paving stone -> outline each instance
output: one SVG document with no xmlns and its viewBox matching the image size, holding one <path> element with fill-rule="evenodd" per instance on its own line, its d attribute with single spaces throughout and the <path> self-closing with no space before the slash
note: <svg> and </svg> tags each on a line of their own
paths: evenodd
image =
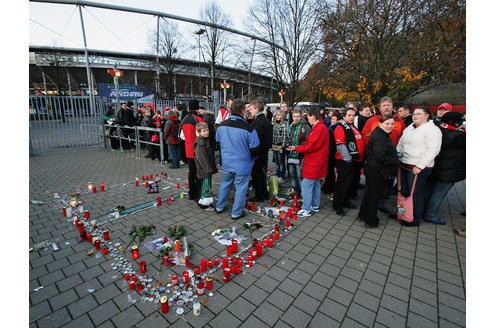
<svg viewBox="0 0 495 328">
<path fill-rule="evenodd" d="M 431 321 L 424 317 L 413 312 L 408 313 L 407 326 L 410 327 L 415 327 L 419 328 L 428 327 L 434 328 L 432 327 L 438 327 L 437 323 Z"/>
<path fill-rule="evenodd" d="M 266 291 L 266 292 L 270 293 L 277 287 L 278 283 L 276 280 L 268 276 L 265 275 L 259 279 L 258 280 L 255 284 L 259 287 Z"/>
<path fill-rule="evenodd" d="M 353 297 L 353 293 L 350 292 L 339 287 L 335 285 L 334 286 L 333 285 L 326 296 L 330 298 L 345 306 L 349 306 L 351 302 Z"/>
<path fill-rule="evenodd" d="M 90 328 L 94 327 L 94 325 L 88 315 L 84 314 L 86 315 L 81 316 L 78 318 L 71 321 L 67 324 L 62 327 L 64 328 Z"/>
<path fill-rule="evenodd" d="M 342 288 L 351 293 L 353 293 L 357 290 L 359 283 L 353 280 L 343 276 L 340 276 L 336 279 L 335 284 L 335 285 Z"/>
<path fill-rule="evenodd" d="M 433 306 L 414 298 L 411 298 L 409 304 L 409 314 L 414 313 L 415 313 L 431 321 L 436 323 L 438 319 L 438 314 L 437 307 Z"/>
<path fill-rule="evenodd" d="M 391 296 L 384 294 L 381 299 L 380 303 L 380 307 L 383 307 L 388 309 L 400 315 L 405 316 L 408 312 L 408 303 L 400 300 Z"/>
<path fill-rule="evenodd" d="M 384 293 L 385 293 L 396 298 L 401 300 L 405 302 L 408 302 L 410 295 L 410 293 L 409 286 L 399 286 L 390 282 L 387 282 L 385 286 Z"/>
<path fill-rule="evenodd" d="M 246 289 L 246 291 L 241 295 L 250 302 L 255 305 L 259 305 L 266 299 L 269 294 L 260 288 L 254 285 L 253 285 Z"/>
<path fill-rule="evenodd" d="M 304 293 L 300 293 L 296 298 L 293 303 L 293 304 L 311 316 L 316 312 L 320 304 L 320 301 L 311 296 Z"/>
<path fill-rule="evenodd" d="M 439 304 L 438 312 L 439 314 L 439 318 L 441 318 L 453 323 L 459 326 L 465 327 L 466 325 L 466 316 L 465 312 L 461 311 L 459 311 L 451 307 L 444 304 Z"/>
<path fill-rule="evenodd" d="M 60 308 L 65 306 L 77 300 L 78 296 L 74 289 L 70 289 L 66 291 L 50 298 L 49 301 L 51 305 L 52 309 L 57 310 Z"/>
<path fill-rule="evenodd" d="M 274 305 L 273 305 L 267 301 L 265 301 L 256 308 L 253 313 L 254 315 L 255 316 L 268 325 L 268 326 L 273 327 L 275 323 L 276 323 L 283 313 L 283 311 L 279 308 Z"/>
<path fill-rule="evenodd" d="M 78 276 L 80 275 L 74 275 L 67 278 L 61 280 L 56 283 L 58 289 L 62 292 L 63 292 L 78 285 L 82 283 L 82 279 Z"/>
<path fill-rule="evenodd" d="M 284 311 L 288 308 L 293 301 L 294 297 L 293 297 L 278 289 L 277 289 L 270 294 L 266 300 L 275 306 Z"/>
<path fill-rule="evenodd" d="M 320 311 L 328 316 L 329 316 L 334 320 L 338 322 L 342 322 L 344 318 L 347 311 L 347 307 L 342 305 L 331 299 L 327 298 L 325 298 L 320 307 L 319 310 Z"/>
<path fill-rule="evenodd" d="M 48 285 L 50 286 L 45 286 L 37 292 L 31 291 L 29 295 L 31 304 L 35 305 L 58 294 L 58 290 L 56 289 L 55 285 Z"/>
<path fill-rule="evenodd" d="M 375 312 L 368 309 L 358 304 L 353 302 L 350 306 L 347 315 L 350 318 L 367 327 L 371 327 L 373 324 L 375 316 Z"/>
<path fill-rule="evenodd" d="M 103 304 L 90 311 L 89 310 L 89 315 L 95 324 L 98 325 L 111 318 L 112 318 L 120 312 L 114 303 L 110 300 Z"/>
<path fill-rule="evenodd" d="M 376 317 L 376 322 L 377 322 L 381 323 L 387 327 L 406 327 L 406 317 L 399 314 L 393 311 L 383 307 L 379 307 Z"/>
<path fill-rule="evenodd" d="M 55 261 L 52 255 L 53 254 L 47 254 L 31 260 L 30 261 L 30 267 L 33 268 L 37 268 L 37 267 L 46 265 Z"/>
<path fill-rule="evenodd" d="M 293 327 L 306 327 L 310 321 L 311 320 L 311 316 L 296 307 L 291 307 L 282 315 L 281 319 L 289 325 Z"/>
<path fill-rule="evenodd" d="M 65 308 L 61 308 L 61 309 L 43 317 L 36 322 L 39 328 L 48 328 L 59 327 L 65 324 L 71 320 L 70 317 Z"/>
<path fill-rule="evenodd" d="M 209 298 L 209 300 L 205 305 L 206 308 L 216 314 L 220 313 L 222 310 L 226 308 L 231 301 L 220 293 L 215 292 L 213 296 Z"/>
<path fill-rule="evenodd" d="M 340 323 L 337 321 L 329 317 L 318 311 L 312 318 L 311 322 L 309 323 L 309 327 L 316 328 L 335 328 L 340 327 Z"/>
<path fill-rule="evenodd" d="M 37 304 L 29 308 L 29 322 L 31 323 L 38 320 L 47 315 L 51 313 L 52 313 L 52 311 L 48 303 L 48 301 L 44 301 L 42 302 Z"/>
<path fill-rule="evenodd" d="M 69 304 L 67 308 L 68 308 L 69 312 L 73 318 L 76 318 L 86 313 L 90 310 L 96 308 L 98 305 L 96 301 L 93 296 L 94 295 L 88 295 L 73 302 L 73 303 Z"/>
<path fill-rule="evenodd" d="M 140 321 L 144 318 L 142 314 L 134 307 L 131 307 L 125 311 L 119 313 L 111 318 L 112 322 L 114 323 L 116 327 L 134 327 L 136 323 Z"/>
<path fill-rule="evenodd" d="M 112 299 L 121 293 L 121 291 L 113 284 L 112 284 L 96 290 L 95 290 L 93 294 L 98 303 L 101 304 L 105 303 L 107 300 Z"/>
<path fill-rule="evenodd" d="M 230 305 L 226 309 L 237 318 L 241 320 L 241 321 L 245 321 L 251 314 L 256 308 L 256 306 L 252 304 L 243 298 L 239 297 L 232 301 Z"/>
<path fill-rule="evenodd" d="M 219 314 L 212 320 L 208 323 L 213 327 L 238 327 L 241 323 L 241 321 L 227 311 L 223 311 Z"/>
<path fill-rule="evenodd" d="M 380 298 L 374 296 L 363 291 L 359 289 L 358 289 L 354 295 L 353 299 L 352 301 L 376 313 L 380 303 Z"/>
<path fill-rule="evenodd" d="M 260 328 L 267 328 L 271 327 L 267 325 L 257 318 L 253 316 L 251 316 L 245 321 L 244 321 L 240 327 L 241 328 L 249 328 L 253 327 Z"/>
</svg>

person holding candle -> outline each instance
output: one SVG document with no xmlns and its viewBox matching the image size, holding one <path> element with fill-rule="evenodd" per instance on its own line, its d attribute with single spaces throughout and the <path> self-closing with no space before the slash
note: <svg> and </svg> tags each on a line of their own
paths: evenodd
<svg viewBox="0 0 495 328">
<path fill-rule="evenodd" d="M 320 120 L 320 114 L 319 110 L 315 108 L 310 108 L 307 114 L 308 121 L 312 128 L 311 132 L 303 145 L 291 146 L 287 147 L 287 151 L 294 151 L 304 154 L 304 160 L 302 166 L 302 181 L 301 186 L 303 202 L 302 209 L 296 214 L 301 217 L 307 217 L 311 216 L 312 212 L 318 212 L 320 204 L 320 194 L 321 190 L 320 179 L 326 177 L 328 165 L 329 141 L 329 134 L 326 126 Z"/>
<path fill-rule="evenodd" d="M 212 211 L 215 209 L 211 205 L 213 202 L 212 191 L 212 175 L 218 172 L 215 162 L 214 146 L 210 142 L 208 126 L 206 122 L 200 122 L 196 124 L 196 130 L 199 135 L 194 142 L 194 158 L 197 171 L 198 187 L 200 188 L 199 193 L 199 198 L 198 203 L 199 207 L 208 211 Z"/>
<path fill-rule="evenodd" d="M 357 219 L 365 221 L 368 228 L 377 228 L 379 221 L 377 215 L 379 202 L 390 180 L 394 179 L 398 167 L 400 163 L 395 146 L 390 138 L 390 134 L 394 127 L 394 117 L 389 114 L 383 114 L 380 118 L 380 124 L 372 133 L 368 142 L 366 149 L 365 175 L 368 186 L 362 201 Z"/>
<path fill-rule="evenodd" d="M 260 144 L 256 130 L 245 121 L 244 116 L 246 110 L 244 102 L 239 99 L 235 99 L 232 104 L 231 115 L 218 126 L 216 133 L 216 140 L 220 145 L 220 150 L 222 158 L 222 176 L 215 209 L 217 213 L 222 213 L 225 209 L 232 185 L 235 185 L 235 199 L 232 208 L 231 218 L 235 220 L 245 215 L 244 208 L 249 184 L 249 180 L 254 163 L 256 152 Z"/>
</svg>

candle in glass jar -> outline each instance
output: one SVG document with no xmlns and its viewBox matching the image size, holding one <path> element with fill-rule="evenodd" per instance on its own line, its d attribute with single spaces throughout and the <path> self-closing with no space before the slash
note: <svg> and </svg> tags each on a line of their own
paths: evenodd
<svg viewBox="0 0 495 328">
<path fill-rule="evenodd" d="M 214 258 L 214 260 L 213 264 L 216 266 L 220 265 L 219 264 L 219 259 L 218 258 Z"/>
<path fill-rule="evenodd" d="M 293 221 L 294 220 L 297 220 L 297 212 L 294 212 L 292 216 Z"/>
<path fill-rule="evenodd" d="M 172 194 L 170 197 L 170 201 L 174 201 L 174 197 Z"/>
<path fill-rule="evenodd" d="M 137 178 L 136 178 L 135 182 L 135 186 L 138 187 L 139 186 L 139 182 Z"/>
<path fill-rule="evenodd" d="M 229 258 L 225 257 L 223 257 L 222 260 L 222 268 L 227 268 L 229 265 Z"/>
<path fill-rule="evenodd" d="M 201 272 L 200 268 L 196 266 L 195 268 L 194 266 L 194 274 L 197 276 L 199 276 Z"/>
<path fill-rule="evenodd" d="M 268 241 L 268 247 L 272 248 L 273 246 L 273 238 L 269 238 Z"/>
<path fill-rule="evenodd" d="M 149 187 L 149 183 L 147 180 L 145 183 L 145 187 L 148 188 Z"/>
<path fill-rule="evenodd" d="M 161 308 L 162 313 L 168 313 L 169 309 L 168 298 L 167 296 L 164 296 L 160 298 Z"/>
<path fill-rule="evenodd" d="M 92 182 L 88 182 L 88 191 L 92 191 L 93 189 L 93 183 Z"/>
<path fill-rule="evenodd" d="M 258 255 L 256 249 L 252 248 L 250 251 L 250 254 L 252 257 L 254 261 Z"/>
<path fill-rule="evenodd" d="M 90 212 L 88 210 L 84 210 L 84 218 L 89 219 L 90 217 Z"/>
<path fill-rule="evenodd" d="M 162 204 L 162 199 L 159 195 L 156 199 L 156 202 L 157 206 L 161 206 Z"/>
<path fill-rule="evenodd" d="M 132 258 L 135 259 L 139 258 L 139 252 L 138 247 L 137 245 L 133 245 L 132 247 L 131 245 L 131 250 Z"/>
<path fill-rule="evenodd" d="M 285 211 L 280 211 L 280 220 L 284 220 L 286 218 L 286 214 Z"/>
<path fill-rule="evenodd" d="M 185 183 L 184 187 L 186 188 L 184 189 L 188 189 L 188 183 Z"/>
<path fill-rule="evenodd" d="M 104 182 L 100 182 L 100 191 L 103 192 L 105 191 L 105 183 Z"/>
<path fill-rule="evenodd" d="M 180 183 L 177 183 L 176 186 L 177 189 L 180 189 Z"/>
<path fill-rule="evenodd" d="M 264 246 L 260 243 L 257 243 L 256 246 L 256 256 L 258 257 L 262 256 L 262 246 Z"/>
<path fill-rule="evenodd" d="M 223 280 L 226 284 L 227 283 L 230 281 L 230 268 L 226 267 L 227 268 L 223 268 Z"/>
<path fill-rule="evenodd" d="M 180 240 L 175 240 L 175 250 L 176 252 L 180 252 L 181 247 L 181 243 Z"/>
<path fill-rule="evenodd" d="M 130 278 L 130 273 L 126 272 L 124 275 L 124 278 L 127 282 Z"/>
<path fill-rule="evenodd" d="M 201 271 L 203 272 L 207 270 L 207 260 L 206 258 L 202 258 L 201 261 L 200 265 L 201 267 Z"/>
<path fill-rule="evenodd" d="M 171 282 L 174 286 L 178 285 L 178 275 L 176 274 L 172 274 Z"/>
<path fill-rule="evenodd" d="M 185 270 L 187 271 L 183 271 L 183 280 L 184 284 L 188 284 L 189 282 L 189 271 Z"/>
<path fill-rule="evenodd" d="M 234 253 L 238 253 L 238 240 L 234 239 L 232 241 L 232 252 Z"/>
<path fill-rule="evenodd" d="M 232 246 L 227 246 L 227 254 L 228 256 L 232 255 L 233 251 L 232 250 Z"/>
<path fill-rule="evenodd" d="M 109 236 L 109 232 L 108 230 L 104 230 L 103 233 L 103 239 L 107 241 L 110 240 Z"/>
<path fill-rule="evenodd" d="M 279 232 L 277 231 L 275 231 L 273 235 L 274 235 L 274 238 L 275 240 L 279 240 L 280 236 Z"/>
<path fill-rule="evenodd" d="M 132 275 L 131 280 L 135 282 L 137 282 L 138 279 L 136 275 Z"/>
<path fill-rule="evenodd" d="M 98 192 L 97 191 L 97 187 L 94 185 L 93 184 L 92 191 L 94 193 Z"/>
<path fill-rule="evenodd" d="M 141 283 L 137 283 L 137 290 L 140 294 L 143 290 L 144 288 L 144 285 Z"/>
<path fill-rule="evenodd" d="M 237 264 L 240 268 L 241 266 L 242 268 L 243 260 L 242 258 L 238 258 L 237 260 Z"/>
<path fill-rule="evenodd" d="M 67 217 L 67 207 L 63 207 L 62 211 L 63 209 L 63 216 L 66 217 Z"/>
<path fill-rule="evenodd" d="M 135 281 L 130 281 L 129 284 L 129 288 L 130 290 L 134 290 L 135 288 Z"/>
<path fill-rule="evenodd" d="M 140 267 L 140 272 L 143 274 L 147 272 L 146 261 L 141 261 L 139 265 Z"/>
<path fill-rule="evenodd" d="M 93 243 L 94 246 L 96 251 L 99 251 L 101 247 L 101 242 L 98 238 L 94 238 Z"/>
<path fill-rule="evenodd" d="M 292 217 L 293 211 L 293 209 L 292 208 L 288 208 L 288 209 L 287 213 L 289 217 Z"/>
<path fill-rule="evenodd" d="M 103 255 L 108 255 L 109 251 L 110 250 L 106 247 L 105 246 L 102 250 Z"/>
<path fill-rule="evenodd" d="M 288 217 L 285 221 L 285 224 L 287 228 L 291 226 L 290 220 Z"/>
<path fill-rule="evenodd" d="M 212 287 L 213 281 L 212 277 L 206 277 L 205 288 L 208 290 L 212 290 Z"/>
<path fill-rule="evenodd" d="M 89 233 L 85 236 L 87 236 L 87 240 L 90 242 L 92 242 L 92 235 L 93 234 Z"/>
<path fill-rule="evenodd" d="M 204 284 L 203 282 L 199 282 L 197 286 L 197 292 L 198 296 L 202 296 L 204 293 Z"/>
</svg>

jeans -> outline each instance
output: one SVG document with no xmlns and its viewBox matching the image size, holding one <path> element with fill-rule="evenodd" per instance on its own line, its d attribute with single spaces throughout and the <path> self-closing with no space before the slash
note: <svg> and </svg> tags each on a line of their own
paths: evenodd
<svg viewBox="0 0 495 328">
<path fill-rule="evenodd" d="M 273 150 L 273 155 L 275 163 L 277 166 L 277 177 L 284 179 L 285 179 L 286 163 L 286 156 L 285 152 L 281 151 Z"/>
<path fill-rule="evenodd" d="M 294 190 L 296 192 L 301 195 L 301 187 L 302 177 L 301 164 L 288 163 L 288 171 L 290 172 L 291 182 L 291 186 Z"/>
<path fill-rule="evenodd" d="M 231 217 L 237 217 L 241 215 L 246 201 L 246 194 L 248 189 L 250 177 L 249 175 L 239 175 L 235 173 L 223 170 L 222 173 L 221 183 L 219 188 L 217 201 L 216 206 L 216 210 L 219 211 L 223 210 L 225 207 L 233 184 L 235 187 L 235 197 L 234 202 L 232 208 Z"/>
<path fill-rule="evenodd" d="M 302 209 L 310 212 L 312 208 L 319 208 L 320 204 L 320 197 L 321 187 L 319 179 L 308 179 L 304 178 L 301 183 L 302 193 L 303 202 Z"/>
<path fill-rule="evenodd" d="M 441 182 L 435 181 L 430 179 L 427 184 L 427 204 L 424 216 L 425 218 L 434 219 L 439 219 L 437 214 L 442 203 L 451 188 L 453 187 L 454 183 L 448 182 Z"/>
<path fill-rule="evenodd" d="M 179 144 L 168 144 L 168 149 L 173 167 L 179 167 L 179 154 L 180 148 Z"/>
</svg>

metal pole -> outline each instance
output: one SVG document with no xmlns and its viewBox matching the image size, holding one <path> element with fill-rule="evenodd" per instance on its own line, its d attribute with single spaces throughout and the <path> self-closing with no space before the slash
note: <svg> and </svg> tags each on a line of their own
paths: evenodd
<svg viewBox="0 0 495 328">
<path fill-rule="evenodd" d="M 157 16 L 157 26 L 156 45 L 156 91 L 157 95 L 160 95 L 160 89 L 159 70 L 159 28 L 160 16 Z"/>
<path fill-rule="evenodd" d="M 87 77 L 90 96 L 90 109 L 91 113 L 94 113 L 94 103 L 93 86 L 91 78 L 89 62 L 88 55 L 86 38 L 85 33 L 84 23 L 83 18 L 82 11 L 81 7 L 83 6 L 78 4 L 81 23 L 83 37 L 85 54 L 86 64 Z"/>
<path fill-rule="evenodd" d="M 248 84 L 248 95 L 251 96 L 251 73 L 253 60 L 255 47 L 256 45 L 256 40 L 255 38 L 251 55 L 250 65 L 249 66 Z"/>
<path fill-rule="evenodd" d="M 198 72 L 199 82 L 198 89 L 200 95 L 201 93 L 201 44 L 200 42 L 201 38 L 201 34 L 198 34 Z"/>
<path fill-rule="evenodd" d="M 116 100 L 115 111 L 116 115 L 120 109 L 120 101 L 119 82 L 119 78 L 118 76 L 114 76 L 115 94 Z M 114 66 L 114 71 L 117 71 L 117 63 L 115 63 Z"/>
</svg>

